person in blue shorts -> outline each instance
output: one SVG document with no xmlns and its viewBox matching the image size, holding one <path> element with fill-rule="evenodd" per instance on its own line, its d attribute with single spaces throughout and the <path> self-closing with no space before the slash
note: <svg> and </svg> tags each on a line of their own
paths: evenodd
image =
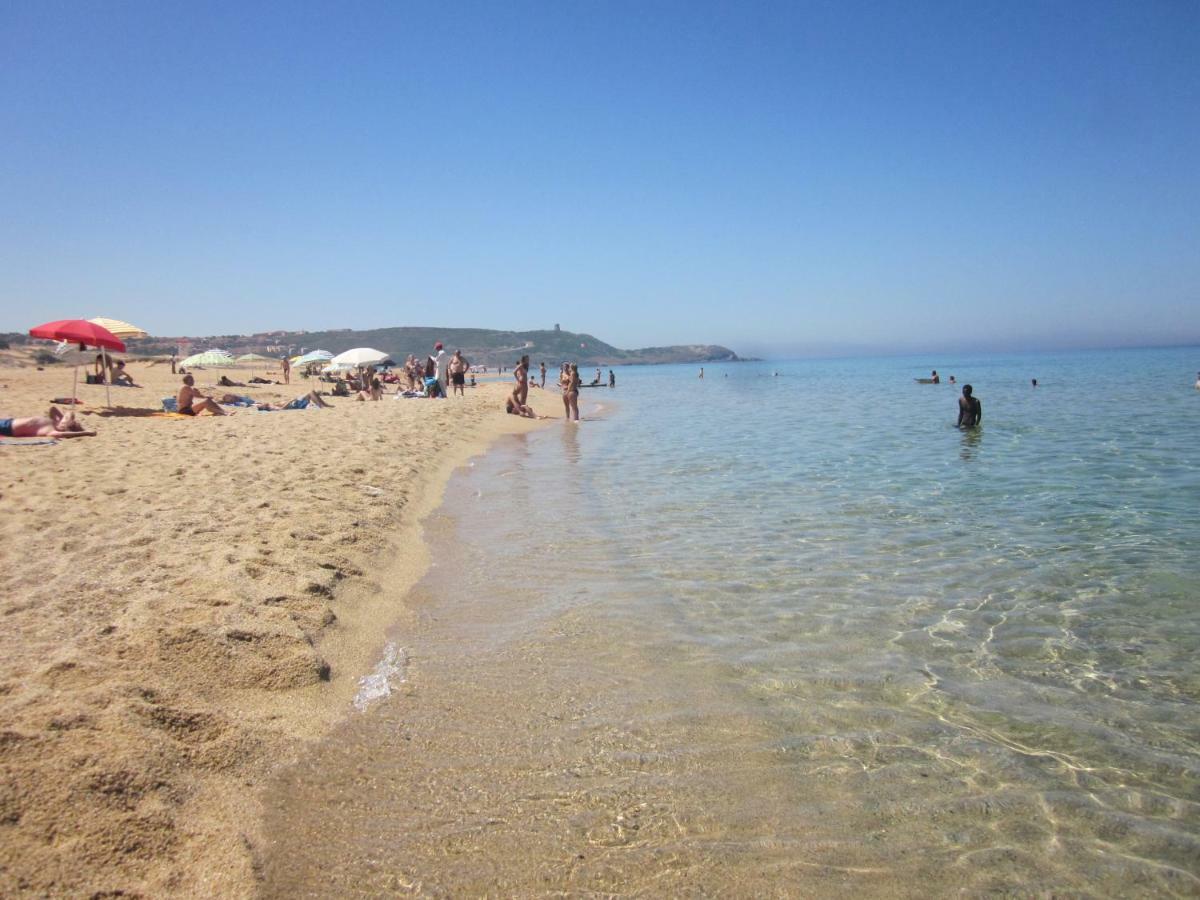
<svg viewBox="0 0 1200 900">
<path fill-rule="evenodd" d="M 94 436 L 96 432 L 87 430 L 77 421 L 73 412 L 65 414 L 55 407 L 51 407 L 47 416 L 14 418 L 0 418 L 0 436 L 15 437 L 71 438 L 75 437 Z"/>
</svg>

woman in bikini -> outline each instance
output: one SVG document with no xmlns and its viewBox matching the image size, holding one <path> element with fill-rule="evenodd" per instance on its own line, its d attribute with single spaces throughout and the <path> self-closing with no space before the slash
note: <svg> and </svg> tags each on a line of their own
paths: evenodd
<svg viewBox="0 0 1200 900">
<path fill-rule="evenodd" d="M 580 381 L 577 364 L 572 363 L 564 373 L 562 385 L 564 407 L 567 420 L 579 421 L 578 400 Z"/>
</svg>

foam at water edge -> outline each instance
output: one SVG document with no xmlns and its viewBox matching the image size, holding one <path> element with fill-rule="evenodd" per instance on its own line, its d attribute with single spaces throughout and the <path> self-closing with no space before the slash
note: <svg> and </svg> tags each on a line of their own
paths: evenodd
<svg viewBox="0 0 1200 900">
<path fill-rule="evenodd" d="M 353 701 L 355 708 L 361 712 L 373 704 L 389 696 L 392 691 L 393 685 L 403 683 L 405 679 L 404 675 L 407 659 L 405 651 L 390 641 L 385 647 L 382 658 L 371 673 L 360 678 L 358 682 L 359 688 Z"/>
</svg>

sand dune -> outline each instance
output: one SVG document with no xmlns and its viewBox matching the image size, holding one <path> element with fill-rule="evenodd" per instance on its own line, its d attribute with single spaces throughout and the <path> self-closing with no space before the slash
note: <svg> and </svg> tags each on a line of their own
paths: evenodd
<svg viewBox="0 0 1200 900">
<path fill-rule="evenodd" d="M 178 383 L 166 365 L 138 365 L 129 366 L 143 388 L 113 388 L 114 411 L 103 409 L 104 387 L 80 384 L 81 420 L 99 436 L 47 445 L 0 445 L 0 562 L 9 579 L 0 607 L 0 882 L 0 895 L 84 895 L 101 892 L 243 896 L 254 891 L 259 787 L 266 775 L 349 711 L 357 677 L 370 670 L 388 624 L 404 616 L 402 597 L 427 564 L 418 522 L 435 505 L 449 473 L 502 434 L 536 426 L 501 411 L 507 386 L 485 383 L 462 400 L 359 403 L 339 399 L 333 409 L 180 419 L 149 416 Z M 0 369 L 0 416 L 43 414 L 50 399 L 70 393 L 69 369 L 13 366 Z M 295 379 L 292 386 L 253 387 L 240 391 L 263 400 L 289 400 L 310 386 Z M 538 411 L 556 414 L 557 397 L 533 391 Z M 197 373 L 199 387 L 208 390 L 220 372 Z"/>
</svg>

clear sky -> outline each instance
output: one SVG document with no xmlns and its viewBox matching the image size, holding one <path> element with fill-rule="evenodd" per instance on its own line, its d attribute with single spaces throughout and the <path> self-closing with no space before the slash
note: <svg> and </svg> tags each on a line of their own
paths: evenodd
<svg viewBox="0 0 1200 900">
<path fill-rule="evenodd" d="M 0 330 L 23 330 L 50 318 L 107 315 L 132 321 L 159 335 L 424 325 L 586 330 L 621 347 L 709 341 L 760 354 L 850 347 L 918 350 L 1200 341 L 1200 2 L 1172 2 L 801 2 L 289 3 L 9 1 L 0 4 Z"/>
</svg>

